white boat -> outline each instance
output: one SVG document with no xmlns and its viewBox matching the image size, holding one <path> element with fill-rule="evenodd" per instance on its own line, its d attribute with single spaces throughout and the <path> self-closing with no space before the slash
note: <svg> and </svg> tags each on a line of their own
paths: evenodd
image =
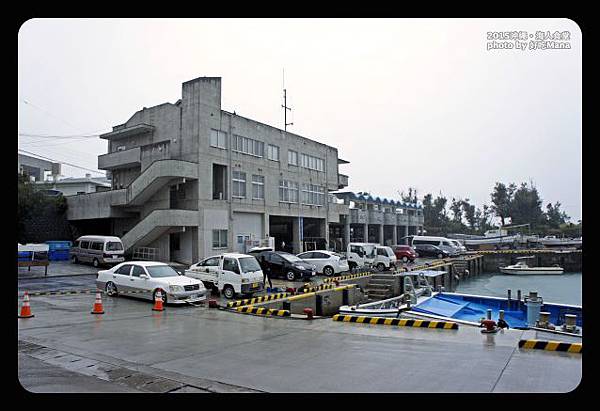
<svg viewBox="0 0 600 411">
<path fill-rule="evenodd" d="M 485 232 L 484 236 L 470 236 L 463 239 L 464 246 L 496 245 L 507 244 L 513 244 L 519 241 L 520 237 L 519 235 L 508 235 L 506 230 L 498 229 L 500 230 L 489 230 Z"/>
<path fill-rule="evenodd" d="M 443 276 L 447 272 L 432 270 L 420 270 L 416 271 L 398 274 L 403 277 L 404 287 L 404 293 L 399 296 L 387 299 L 364 304 L 348 305 L 344 305 L 339 308 L 339 314 L 346 315 L 398 318 L 402 311 L 410 310 L 410 308 L 437 294 L 429 283 L 428 278 L 432 279 L 436 277 Z M 414 277 L 416 284 L 412 281 Z"/>
<path fill-rule="evenodd" d="M 524 260 L 528 258 L 534 258 L 534 255 L 529 257 L 523 257 L 517 258 L 522 261 L 519 261 L 515 264 L 504 267 L 500 267 L 500 271 L 505 274 L 520 275 L 537 275 L 558 274 L 562 274 L 565 270 L 563 268 L 558 266 L 548 267 L 529 267 Z"/>
<path fill-rule="evenodd" d="M 576 238 L 558 238 L 555 236 L 547 236 L 539 240 L 540 243 L 546 247 L 574 247 L 578 248 L 582 247 L 582 237 Z"/>
</svg>

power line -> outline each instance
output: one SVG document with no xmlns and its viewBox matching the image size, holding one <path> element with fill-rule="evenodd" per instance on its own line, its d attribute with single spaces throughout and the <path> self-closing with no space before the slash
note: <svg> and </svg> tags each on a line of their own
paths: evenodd
<svg viewBox="0 0 600 411">
<path fill-rule="evenodd" d="M 101 135 L 97 134 L 87 134 L 71 135 L 47 135 L 28 133 L 20 133 L 18 134 L 19 136 L 30 137 L 40 138 L 59 139 L 84 138 L 97 138 Z"/>
<path fill-rule="evenodd" d="M 77 168 L 93 172 L 97 174 L 100 174 L 105 175 L 105 173 L 90 169 L 64 161 L 60 160 L 54 159 L 40 155 L 36 153 L 31 152 L 21 149 L 17 150 L 27 154 L 34 155 L 46 160 L 50 161 L 57 162 Z"/>
</svg>

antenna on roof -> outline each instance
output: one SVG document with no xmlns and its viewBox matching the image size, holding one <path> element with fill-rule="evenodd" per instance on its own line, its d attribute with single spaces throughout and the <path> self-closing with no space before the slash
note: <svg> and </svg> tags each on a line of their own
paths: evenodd
<svg viewBox="0 0 600 411">
<path fill-rule="evenodd" d="M 280 107 L 284 108 L 284 131 L 287 131 L 287 125 L 293 125 L 293 122 L 289 123 L 287 123 L 287 110 L 291 111 L 291 107 L 287 107 L 286 98 L 285 79 L 285 69 L 283 69 L 283 86 L 284 100 L 284 104 Z"/>
</svg>

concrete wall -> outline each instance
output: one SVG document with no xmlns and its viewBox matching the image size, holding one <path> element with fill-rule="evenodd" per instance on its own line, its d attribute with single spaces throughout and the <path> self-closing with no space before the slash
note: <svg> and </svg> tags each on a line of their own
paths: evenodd
<svg viewBox="0 0 600 411">
<path fill-rule="evenodd" d="M 502 253 L 484 254 L 483 259 L 483 272 L 499 272 L 499 267 L 512 264 L 516 264 L 518 257 L 533 255 L 534 259 L 527 260 L 528 266 L 552 266 L 556 264 L 564 268 L 566 272 L 582 272 L 582 252 L 558 253 L 547 251 L 549 252 L 531 254 L 523 253 Z"/>
</svg>

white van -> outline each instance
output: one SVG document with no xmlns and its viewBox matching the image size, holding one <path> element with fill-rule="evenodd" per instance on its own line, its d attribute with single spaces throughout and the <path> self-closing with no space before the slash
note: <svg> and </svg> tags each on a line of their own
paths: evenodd
<svg viewBox="0 0 600 411">
<path fill-rule="evenodd" d="M 234 298 L 236 294 L 243 294 L 248 297 L 255 293 L 263 290 L 263 273 L 257 259 L 252 255 L 233 253 L 224 253 L 224 254 L 207 258 L 191 266 L 185 272 L 185 276 L 200 280 L 204 283 L 206 287 L 218 290 L 228 299 Z"/>
<path fill-rule="evenodd" d="M 454 244 L 450 239 L 444 237 L 424 236 L 412 236 L 410 245 L 414 247 L 415 245 L 424 244 L 428 244 L 436 246 L 443 250 L 447 251 L 451 256 L 455 256 L 460 254 L 461 249 Z"/>
<path fill-rule="evenodd" d="M 350 270 L 357 268 L 363 267 L 369 264 L 373 257 L 375 248 L 379 244 L 371 243 L 349 243 L 347 247 L 347 252 L 346 254 L 348 263 Z"/>
<path fill-rule="evenodd" d="M 70 250 L 70 258 L 73 263 L 87 262 L 92 263 L 94 267 L 98 267 L 102 264 L 114 265 L 125 261 L 123 245 L 119 237 L 111 236 L 103 236 L 88 235 L 77 238 Z"/>
<path fill-rule="evenodd" d="M 375 248 L 373 257 L 372 257 L 370 262 L 371 266 L 376 268 L 379 271 L 383 271 L 387 269 L 394 269 L 397 262 L 397 258 L 394 252 L 391 247 L 378 245 Z"/>
</svg>

